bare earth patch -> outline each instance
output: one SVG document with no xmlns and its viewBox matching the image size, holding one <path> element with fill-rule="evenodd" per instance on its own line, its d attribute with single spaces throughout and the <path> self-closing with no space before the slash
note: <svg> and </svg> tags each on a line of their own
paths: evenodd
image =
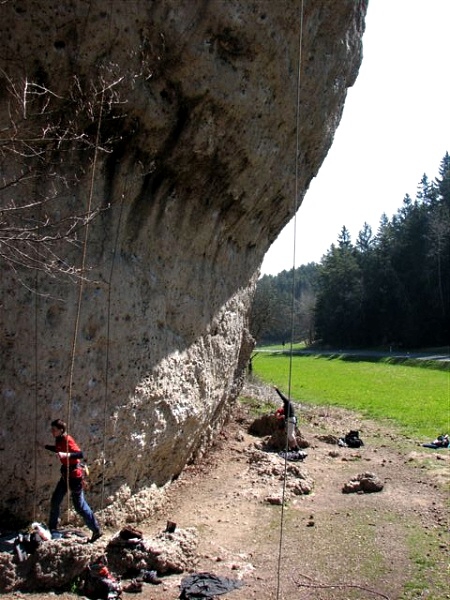
<svg viewBox="0 0 450 600">
<path fill-rule="evenodd" d="M 234 600 L 312 599 L 325 600 L 387 598 L 391 599 L 426 598 L 438 600 L 449 598 L 447 565 L 449 548 L 448 499 L 449 452 L 421 449 L 422 440 L 400 439 L 392 429 L 338 409 L 316 409 L 304 407 L 300 410 L 300 431 L 309 444 L 306 460 L 300 462 L 286 461 L 277 454 L 262 451 L 264 440 L 247 433 L 253 417 L 240 405 L 208 456 L 198 464 L 190 466 L 169 489 L 163 506 L 152 520 L 138 524 L 146 537 L 155 536 L 165 529 L 168 519 L 183 529 L 196 528 L 199 545 L 190 572 L 206 572 L 244 581 L 244 586 L 219 597 Z M 137 596 L 145 600 L 176 600 L 180 594 L 180 582 L 186 573 L 164 576 L 161 585 L 144 584 L 141 594 L 123 593 L 123 598 Z M 375 493 L 342 493 L 343 485 L 365 471 L 375 474 L 383 484 L 382 491 Z M 331 443 L 352 429 L 358 429 L 365 445 L 357 450 Z M 51 594 L 26 594 L 28 600 L 49 600 Z M 57 596 L 62 600 L 73 600 L 79 596 L 67 593 Z M 2 597 L 20 598 L 20 592 Z M 312 493 L 304 493 L 312 481 Z M 106 539 L 117 532 L 105 532 Z"/>
</svg>

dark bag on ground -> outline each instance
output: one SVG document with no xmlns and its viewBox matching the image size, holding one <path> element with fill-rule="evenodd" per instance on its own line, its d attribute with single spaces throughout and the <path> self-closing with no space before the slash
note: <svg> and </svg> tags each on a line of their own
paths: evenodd
<svg viewBox="0 0 450 600">
<path fill-rule="evenodd" d="M 363 441 L 359 438 L 359 431 L 351 430 L 350 432 L 346 434 L 344 440 L 347 446 L 353 448 L 358 448 L 364 445 Z"/>
</svg>

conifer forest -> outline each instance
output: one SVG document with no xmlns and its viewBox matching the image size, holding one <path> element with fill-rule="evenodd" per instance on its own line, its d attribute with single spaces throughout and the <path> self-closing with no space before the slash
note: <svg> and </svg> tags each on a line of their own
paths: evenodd
<svg viewBox="0 0 450 600">
<path fill-rule="evenodd" d="M 375 233 L 366 222 L 353 242 L 347 228 L 343 227 L 336 242 L 332 244 L 319 263 L 310 263 L 274 276 L 264 275 L 258 281 L 251 317 L 251 332 L 258 343 L 286 343 L 291 341 L 340 347 L 387 347 L 399 349 L 437 347 L 449 344 L 450 270 L 450 157 L 447 152 L 441 162 L 438 175 L 433 182 L 425 174 L 421 179 L 414 199 L 406 195 L 401 206 L 390 220 L 384 213 Z"/>
</svg>

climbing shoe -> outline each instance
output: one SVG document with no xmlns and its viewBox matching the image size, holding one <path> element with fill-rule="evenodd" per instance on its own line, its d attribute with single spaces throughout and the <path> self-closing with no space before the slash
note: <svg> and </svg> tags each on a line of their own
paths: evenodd
<svg viewBox="0 0 450 600">
<path fill-rule="evenodd" d="M 102 532 L 100 530 L 93 532 L 93 533 L 89 541 L 90 543 L 94 543 L 95 542 L 102 536 Z"/>
</svg>

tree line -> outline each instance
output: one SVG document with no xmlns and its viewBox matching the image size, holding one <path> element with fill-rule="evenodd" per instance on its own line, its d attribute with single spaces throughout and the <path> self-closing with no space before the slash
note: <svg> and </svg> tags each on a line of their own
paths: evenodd
<svg viewBox="0 0 450 600">
<path fill-rule="evenodd" d="M 258 343 L 282 343 L 304 341 L 309 344 L 318 343 L 335 347 L 369 347 L 386 346 L 409 348 L 449 345 L 450 269 L 450 155 L 446 153 L 440 164 L 438 177 L 432 182 L 425 174 L 419 183 L 415 199 L 406 195 L 400 208 L 390 220 L 383 213 L 376 234 L 366 222 L 353 243 L 346 227 L 342 228 L 336 243 L 332 244 L 320 263 L 310 263 L 274 276 L 266 275 L 260 278 L 256 289 L 250 321 L 251 331 Z"/>
</svg>

